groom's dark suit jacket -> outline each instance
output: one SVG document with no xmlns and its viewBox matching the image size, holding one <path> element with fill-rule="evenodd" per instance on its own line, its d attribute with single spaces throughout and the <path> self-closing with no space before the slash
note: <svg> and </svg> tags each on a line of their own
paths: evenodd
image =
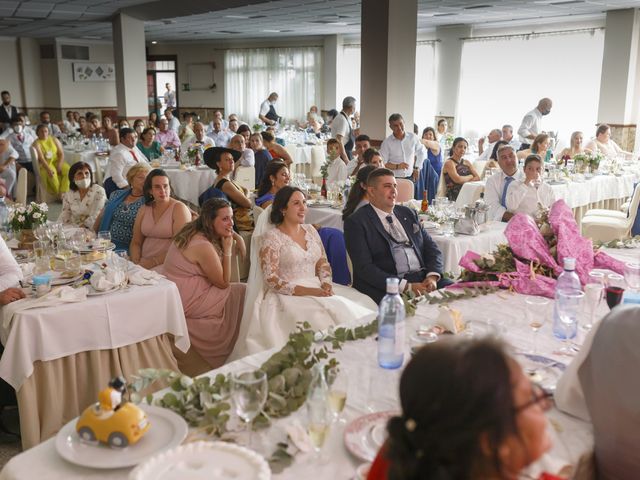
<svg viewBox="0 0 640 480">
<path fill-rule="evenodd" d="M 344 232 L 346 245 L 353 267 L 353 287 L 372 298 L 378 304 L 386 292 L 386 278 L 397 275 L 396 266 L 392 254 L 390 240 L 380 219 L 372 206 L 367 204 L 348 217 L 344 224 Z M 407 207 L 396 205 L 393 212 L 402 225 L 411 243 L 424 270 L 420 279 L 412 278 L 406 280 L 414 282 L 423 280 L 429 272 L 433 272 L 442 275 L 443 271 L 442 255 L 437 245 L 421 225 L 415 211 Z"/>
</svg>

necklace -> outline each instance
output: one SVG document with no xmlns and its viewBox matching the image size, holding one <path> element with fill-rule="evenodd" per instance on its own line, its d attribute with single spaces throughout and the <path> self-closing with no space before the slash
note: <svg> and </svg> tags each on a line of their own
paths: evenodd
<svg viewBox="0 0 640 480">
<path fill-rule="evenodd" d="M 132 193 L 130 193 L 130 196 L 138 198 L 136 197 L 142 197 L 143 194 L 137 195 L 136 195 Z"/>
</svg>

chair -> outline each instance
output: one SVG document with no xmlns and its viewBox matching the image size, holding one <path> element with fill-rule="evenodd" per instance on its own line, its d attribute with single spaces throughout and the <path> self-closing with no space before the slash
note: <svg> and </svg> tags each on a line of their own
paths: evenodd
<svg viewBox="0 0 640 480">
<path fill-rule="evenodd" d="M 220 198 L 228 200 L 227 196 L 223 191 L 212 186 L 203 192 L 198 198 L 198 206 L 201 207 L 208 199 L 215 198 Z"/>
<path fill-rule="evenodd" d="M 328 260 L 331 266 L 332 272 L 333 282 L 339 284 L 347 286 L 351 284 L 351 273 L 348 267 L 347 260 L 347 255 L 343 232 L 335 228 L 325 227 L 319 229 L 319 235 L 323 244 Z"/>
<path fill-rule="evenodd" d="M 397 185 L 397 195 L 396 202 L 401 203 L 405 202 L 414 198 L 414 184 L 411 180 L 405 179 L 396 179 Z"/>
<path fill-rule="evenodd" d="M 261 206 L 254 205 L 253 208 L 253 213 L 254 225 L 257 221 L 260 215 L 264 212 L 264 208 L 260 207 Z"/>
<path fill-rule="evenodd" d="M 479 177 L 483 179 L 483 174 L 487 163 L 489 162 L 485 161 L 480 161 L 478 160 L 473 163 L 473 165 L 477 172 Z"/>
<path fill-rule="evenodd" d="M 640 188 L 635 188 L 630 201 L 626 203 L 622 206 L 620 211 L 605 209 L 591 209 L 586 212 L 583 218 L 596 216 L 601 217 L 608 217 L 622 219 L 628 218 L 634 208 L 636 211 L 640 203 Z"/>
<path fill-rule="evenodd" d="M 325 163 L 326 159 L 326 155 L 325 150 L 322 146 L 313 146 L 311 149 L 311 160 L 310 177 L 314 177 L 321 176 L 321 166 Z"/>
<path fill-rule="evenodd" d="M 105 157 L 96 155 L 94 158 L 95 168 L 95 182 L 102 186 L 104 179 L 103 161 L 105 166 L 106 166 L 109 160 L 109 156 Z"/>
<path fill-rule="evenodd" d="M 240 166 L 237 170 L 235 176 L 235 182 L 250 191 L 255 190 L 255 168 L 252 166 L 248 167 L 244 166 Z"/>
<path fill-rule="evenodd" d="M 21 204 L 26 205 L 27 201 L 28 179 L 28 172 L 25 168 L 21 168 L 18 174 L 16 188 L 15 202 Z"/>
<path fill-rule="evenodd" d="M 636 218 L 640 201 L 640 188 L 636 187 L 629 208 L 629 212 L 628 216 L 621 218 L 614 216 L 589 215 L 589 211 L 583 218 L 581 223 L 583 235 L 595 241 L 609 242 L 610 241 L 629 237 Z"/>
<path fill-rule="evenodd" d="M 40 176 L 39 164 L 37 151 L 35 147 L 31 145 L 30 151 L 36 185 L 36 202 L 40 203 L 44 202 L 47 203 L 51 203 L 59 201 L 59 199 L 53 195 L 48 192 L 45 185 L 44 185 Z"/>
</svg>

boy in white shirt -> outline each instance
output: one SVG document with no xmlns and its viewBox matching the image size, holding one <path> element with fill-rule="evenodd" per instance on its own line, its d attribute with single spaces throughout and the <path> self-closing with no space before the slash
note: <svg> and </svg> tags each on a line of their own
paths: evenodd
<svg viewBox="0 0 640 480">
<path fill-rule="evenodd" d="M 347 166 L 340 157 L 340 144 L 338 140 L 333 138 L 328 140 L 327 145 L 327 185 L 329 186 L 337 182 L 344 182 L 347 180 L 348 174 Z"/>
</svg>

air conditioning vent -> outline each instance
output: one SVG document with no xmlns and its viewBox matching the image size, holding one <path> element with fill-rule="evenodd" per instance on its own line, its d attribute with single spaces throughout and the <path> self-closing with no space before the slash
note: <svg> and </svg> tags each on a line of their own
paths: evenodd
<svg viewBox="0 0 640 480">
<path fill-rule="evenodd" d="M 71 45 L 61 45 L 61 53 L 63 59 L 76 60 L 82 60 L 89 61 L 89 46 Z"/>
</svg>

